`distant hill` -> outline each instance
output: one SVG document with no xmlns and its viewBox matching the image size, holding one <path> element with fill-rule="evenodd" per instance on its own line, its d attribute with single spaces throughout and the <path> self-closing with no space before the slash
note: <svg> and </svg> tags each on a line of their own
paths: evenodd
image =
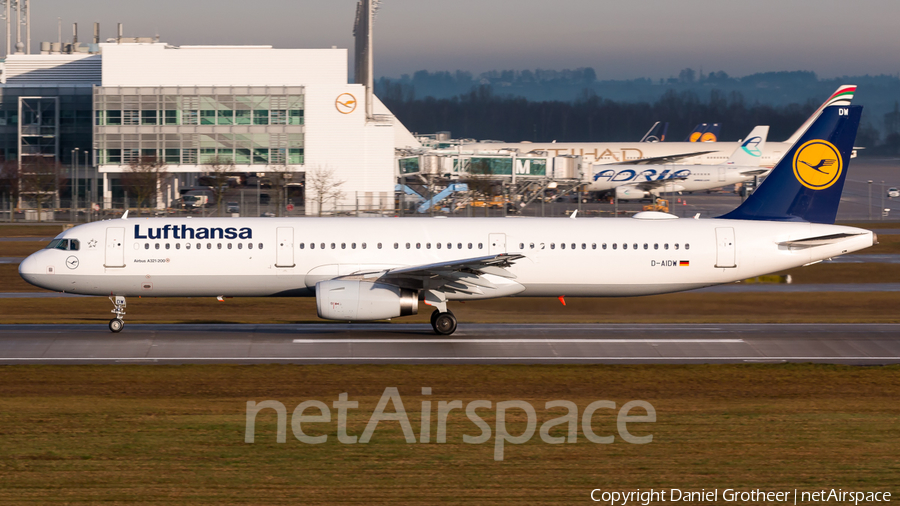
<svg viewBox="0 0 900 506">
<path fill-rule="evenodd" d="M 468 72 L 435 72 L 421 71 L 396 78 L 381 77 L 376 83 L 375 92 L 384 101 L 397 106 L 402 103 L 425 102 L 427 97 L 432 97 L 436 105 L 441 99 L 472 102 L 473 93 L 494 101 L 521 100 L 530 103 L 559 102 L 572 104 L 596 99 L 600 103 L 643 104 L 661 114 L 666 112 L 664 108 L 650 106 L 678 98 L 682 107 L 699 108 L 708 116 L 700 117 L 680 111 L 675 116 L 659 117 L 641 115 L 641 124 L 625 128 L 629 138 L 638 137 L 656 120 L 670 122 L 670 138 L 694 126 L 677 122 L 723 122 L 723 138 L 737 138 L 747 133 L 745 118 L 721 115 L 741 114 L 759 107 L 780 109 L 789 108 L 808 110 L 817 106 L 841 84 L 855 84 L 859 87 L 853 103 L 865 106 L 861 135 L 873 146 L 881 144 L 893 134 L 900 135 L 900 113 L 897 108 L 900 97 L 900 77 L 887 75 L 871 76 L 850 76 L 834 79 L 821 79 L 813 72 L 803 71 L 759 73 L 742 77 L 732 77 L 723 72 L 701 73 L 689 68 L 681 71 L 678 77 L 657 80 L 641 79 L 614 81 L 599 81 L 592 67 L 571 70 L 558 70 L 489 71 L 476 76 Z M 773 126 L 772 138 L 780 138 L 779 128 L 792 131 L 797 125 Z M 451 129 L 448 125 L 437 130 Z"/>
</svg>

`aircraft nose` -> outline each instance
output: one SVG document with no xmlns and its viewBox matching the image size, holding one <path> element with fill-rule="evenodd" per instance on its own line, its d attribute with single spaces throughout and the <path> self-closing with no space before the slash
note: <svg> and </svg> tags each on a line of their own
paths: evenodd
<svg viewBox="0 0 900 506">
<path fill-rule="evenodd" d="M 19 273 L 22 278 L 29 283 L 41 287 L 39 279 L 43 273 L 40 261 L 37 257 L 40 256 L 41 252 L 36 252 L 24 259 L 19 265 Z"/>
</svg>

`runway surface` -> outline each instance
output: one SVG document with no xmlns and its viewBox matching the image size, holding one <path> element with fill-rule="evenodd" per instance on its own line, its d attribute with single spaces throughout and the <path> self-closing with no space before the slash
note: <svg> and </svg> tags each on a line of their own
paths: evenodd
<svg viewBox="0 0 900 506">
<path fill-rule="evenodd" d="M 900 363 L 900 324 L 496 324 L 461 324 L 454 336 L 437 337 L 427 324 L 170 325 L 127 325 L 121 334 L 112 334 L 103 325 L 0 325 L 0 364 L 253 363 L 285 363 L 308 364 L 336 363 L 481 364 L 554 363 L 603 364 L 638 363 L 759 363 L 804 362 L 875 365 Z"/>
</svg>

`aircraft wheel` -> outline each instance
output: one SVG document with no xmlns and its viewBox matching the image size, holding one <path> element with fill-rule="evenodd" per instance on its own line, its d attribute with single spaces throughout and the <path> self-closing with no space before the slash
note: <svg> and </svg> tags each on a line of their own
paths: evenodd
<svg viewBox="0 0 900 506">
<path fill-rule="evenodd" d="M 124 326 L 124 321 L 118 318 L 110 319 L 109 326 L 111 332 L 116 333 L 120 332 Z"/>
<path fill-rule="evenodd" d="M 440 314 L 440 310 L 436 309 L 432 312 L 430 319 L 430 321 L 433 327 L 435 325 L 435 321 L 439 315 Z"/>
<path fill-rule="evenodd" d="M 436 334 L 441 335 L 450 335 L 454 333 L 457 328 L 457 320 L 453 314 L 449 312 L 445 312 L 439 314 L 434 320 L 433 328 Z"/>
</svg>

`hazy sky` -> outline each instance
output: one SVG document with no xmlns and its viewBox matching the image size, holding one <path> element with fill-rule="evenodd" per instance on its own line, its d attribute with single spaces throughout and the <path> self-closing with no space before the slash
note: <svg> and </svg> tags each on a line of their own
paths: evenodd
<svg viewBox="0 0 900 506">
<path fill-rule="evenodd" d="M 559 69 L 591 66 L 600 79 L 673 76 L 686 67 L 740 76 L 762 71 L 813 70 L 823 77 L 865 74 L 900 74 L 900 0 L 741 0 L 618 0 L 383 0 L 375 24 L 375 74 L 395 76 L 420 70 L 467 70 L 476 73 L 493 69 Z M 32 0 L 32 47 L 36 51 L 41 40 L 57 40 L 57 18 L 62 18 L 64 40 L 71 40 L 72 22 L 79 22 L 81 41 L 90 39 L 93 21 L 100 21 L 102 40 L 114 36 L 116 22 L 124 23 L 126 36 L 159 36 L 171 44 L 267 44 L 285 48 L 332 47 L 353 48 L 352 29 L 356 0 L 143 0 Z"/>
</svg>

